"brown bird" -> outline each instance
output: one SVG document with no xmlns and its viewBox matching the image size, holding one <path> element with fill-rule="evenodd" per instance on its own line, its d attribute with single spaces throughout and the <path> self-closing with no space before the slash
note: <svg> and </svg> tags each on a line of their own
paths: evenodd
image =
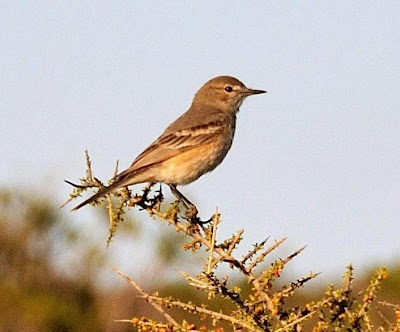
<svg viewBox="0 0 400 332">
<path fill-rule="evenodd" d="M 172 193 L 187 206 L 195 206 L 177 190 L 176 186 L 190 183 L 196 180 L 202 175 L 215 169 L 222 161 L 231 147 L 235 131 L 236 114 L 245 98 L 251 95 L 264 93 L 267 91 L 250 89 L 237 79 L 230 76 L 220 76 L 212 79 L 203 85 L 195 95 L 190 108 L 176 120 L 166 128 L 162 135 L 138 156 L 129 168 L 117 175 L 110 186 L 100 189 L 97 193 L 74 208 L 76 210 L 106 195 L 116 188 L 147 182 L 159 182 L 167 184 L 171 189 Z"/>
</svg>

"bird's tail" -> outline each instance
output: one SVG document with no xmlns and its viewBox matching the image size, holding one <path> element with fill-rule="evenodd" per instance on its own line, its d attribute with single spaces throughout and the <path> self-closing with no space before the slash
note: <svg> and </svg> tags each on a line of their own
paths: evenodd
<svg viewBox="0 0 400 332">
<path fill-rule="evenodd" d="M 102 188 L 95 194 L 71 210 L 75 211 L 88 204 L 106 195 L 116 188 L 135 184 L 148 181 L 145 176 L 144 179 L 137 176 L 147 171 L 149 167 L 148 166 L 139 168 L 134 170 L 132 166 L 116 176 L 113 183 L 107 187 Z M 66 182 L 73 185 L 71 182 L 67 181 Z"/>
<path fill-rule="evenodd" d="M 89 198 L 72 209 L 72 211 L 75 211 L 86 205 L 91 203 L 96 200 L 106 195 L 111 192 L 115 188 L 123 186 L 120 181 L 113 182 L 110 186 L 102 188 L 95 194 Z"/>
</svg>

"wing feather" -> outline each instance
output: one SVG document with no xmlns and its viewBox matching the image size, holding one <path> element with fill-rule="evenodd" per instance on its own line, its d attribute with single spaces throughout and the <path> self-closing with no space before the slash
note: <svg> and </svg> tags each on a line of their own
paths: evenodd
<svg viewBox="0 0 400 332">
<path fill-rule="evenodd" d="M 215 140 L 225 129 L 228 124 L 223 121 L 214 121 L 209 123 L 186 129 L 179 130 L 173 133 L 164 133 L 137 157 L 129 168 L 117 176 L 117 181 L 129 174 L 139 169 L 152 166 L 175 156 L 182 152 L 195 148 L 200 144 L 206 144 Z"/>
</svg>

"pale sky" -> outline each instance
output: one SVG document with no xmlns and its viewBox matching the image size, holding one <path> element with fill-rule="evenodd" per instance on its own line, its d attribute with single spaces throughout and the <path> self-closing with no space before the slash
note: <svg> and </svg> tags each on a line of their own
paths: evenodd
<svg viewBox="0 0 400 332">
<path fill-rule="evenodd" d="M 0 5 L 0 83 L 1 141 L 0 186 L 22 186 L 53 193 L 57 201 L 63 202 L 70 189 L 62 179 L 75 181 L 84 174 L 84 148 L 89 149 L 97 176 L 105 180 L 111 177 L 117 158 L 123 169 L 178 116 L 188 108 L 195 92 L 208 79 L 223 74 L 235 76 L 252 88 L 268 90 L 268 94 L 255 96 L 245 101 L 238 116 L 236 136 L 232 149 L 220 167 L 192 184 L 181 188 L 198 206 L 201 217 L 212 215 L 217 205 L 222 215 L 220 239 L 243 227 L 246 231 L 244 251 L 267 235 L 272 238 L 289 237 L 285 248 L 289 251 L 304 245 L 309 247 L 291 266 L 299 274 L 316 271 L 340 277 L 348 263 L 352 262 L 359 271 L 375 263 L 386 264 L 399 259 L 400 240 L 400 64 L 400 1 L 257 1 L 247 2 L 217 1 L 166 2 L 158 1 L 56 1 L 2 1 Z M 89 207 L 72 215 L 81 225 L 92 212 Z M 91 232 L 107 232 L 102 223 Z M 138 213 L 143 222 L 153 222 L 146 216 Z M 124 243 L 116 242 L 112 245 L 123 250 Z"/>
</svg>

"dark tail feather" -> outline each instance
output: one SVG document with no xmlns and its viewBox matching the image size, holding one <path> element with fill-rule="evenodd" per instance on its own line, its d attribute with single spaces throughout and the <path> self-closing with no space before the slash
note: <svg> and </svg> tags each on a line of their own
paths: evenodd
<svg viewBox="0 0 400 332">
<path fill-rule="evenodd" d="M 72 209 L 72 211 L 75 211 L 88 204 L 104 196 L 109 193 L 114 189 L 121 186 L 121 183 L 118 181 L 109 186 L 101 189 L 95 194 L 89 198 Z"/>
</svg>

